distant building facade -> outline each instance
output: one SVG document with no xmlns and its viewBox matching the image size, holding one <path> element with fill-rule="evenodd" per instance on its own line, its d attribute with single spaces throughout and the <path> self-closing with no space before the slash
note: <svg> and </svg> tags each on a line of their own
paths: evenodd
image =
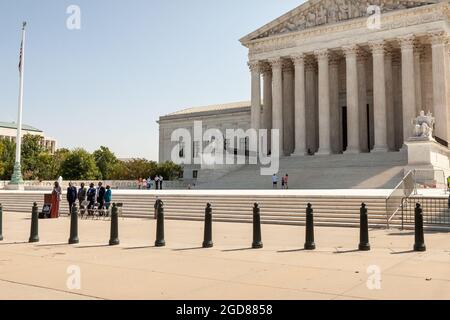
<svg viewBox="0 0 450 320">
<path fill-rule="evenodd" d="M 225 139 L 225 134 L 227 129 L 237 129 L 248 130 L 250 126 L 251 105 L 250 102 L 239 102 L 226 104 L 189 108 L 160 117 L 159 122 L 159 162 L 171 161 L 171 154 L 173 149 L 180 142 L 176 141 L 171 141 L 172 133 L 178 129 L 186 129 L 190 132 L 192 137 L 194 136 L 194 122 L 201 120 L 204 132 L 209 129 L 219 129 L 224 135 L 225 151 L 234 153 L 240 151 L 248 150 L 248 141 L 244 138 L 239 141 L 235 141 L 235 150 L 227 150 L 227 146 L 231 143 Z M 189 180 L 191 179 L 196 180 L 200 167 L 199 165 L 185 165 L 184 168 L 183 178 Z M 192 164 L 194 159 L 198 157 L 201 149 L 197 141 L 192 141 Z"/>
<path fill-rule="evenodd" d="M 53 154 L 56 150 L 57 146 L 57 142 L 54 138 L 46 137 L 43 131 L 28 125 L 22 125 L 22 136 L 27 135 L 27 134 L 41 136 L 42 138 L 42 146 L 46 148 L 49 152 Z M 4 122 L 0 122 L 0 139 L 6 139 L 15 142 L 17 133 L 17 124 L 15 123 Z"/>
</svg>

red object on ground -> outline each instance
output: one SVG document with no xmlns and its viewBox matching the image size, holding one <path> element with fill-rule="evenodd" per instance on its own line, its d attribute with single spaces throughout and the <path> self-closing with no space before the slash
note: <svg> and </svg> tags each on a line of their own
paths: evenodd
<svg viewBox="0 0 450 320">
<path fill-rule="evenodd" d="M 50 195 L 51 197 L 51 202 L 52 206 L 51 210 L 51 214 L 50 218 L 54 219 L 55 218 L 59 218 L 59 201 L 60 203 L 58 196 L 56 192 L 54 192 Z"/>
</svg>

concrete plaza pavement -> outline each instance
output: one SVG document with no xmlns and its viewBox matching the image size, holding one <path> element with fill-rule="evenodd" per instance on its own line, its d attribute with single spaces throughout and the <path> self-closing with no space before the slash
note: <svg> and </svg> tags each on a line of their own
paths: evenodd
<svg viewBox="0 0 450 320">
<path fill-rule="evenodd" d="M 108 247 L 110 221 L 79 220 L 80 244 L 72 246 L 67 244 L 70 222 L 66 216 L 56 220 L 39 220 L 40 243 L 27 244 L 30 228 L 30 213 L 4 213 L 3 232 L 5 239 L 0 244 L 0 299 L 191 299 L 195 300 L 216 299 L 450 299 L 450 233 L 426 233 L 428 251 L 423 253 L 411 252 L 415 236 L 411 231 L 387 230 L 370 230 L 371 252 L 357 252 L 359 230 L 350 228 L 316 228 L 317 251 L 302 251 L 305 233 L 304 227 L 268 225 L 262 225 L 264 249 L 251 250 L 252 224 L 215 223 L 213 227 L 214 249 L 200 249 L 203 238 L 203 223 L 184 221 L 166 221 L 166 248 L 154 248 L 156 225 L 155 220 L 133 219 L 119 219 L 121 245 L 114 247 Z M 81 289 L 74 289 L 67 284 L 73 277 L 73 268 L 80 270 L 79 284 Z"/>
</svg>

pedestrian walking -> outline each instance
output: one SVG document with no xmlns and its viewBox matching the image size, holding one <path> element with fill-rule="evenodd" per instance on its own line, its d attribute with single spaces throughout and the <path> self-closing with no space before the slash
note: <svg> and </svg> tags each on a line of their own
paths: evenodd
<svg viewBox="0 0 450 320">
<path fill-rule="evenodd" d="M 287 173 L 285 176 L 285 180 L 284 178 L 285 182 L 285 189 L 289 189 L 288 183 L 289 177 Z"/>
<path fill-rule="evenodd" d="M 285 177 L 283 176 L 281 180 L 281 189 L 285 189 Z"/>
<path fill-rule="evenodd" d="M 273 174 L 272 178 L 273 188 L 273 189 L 277 189 L 278 178 L 276 174 Z"/>
</svg>

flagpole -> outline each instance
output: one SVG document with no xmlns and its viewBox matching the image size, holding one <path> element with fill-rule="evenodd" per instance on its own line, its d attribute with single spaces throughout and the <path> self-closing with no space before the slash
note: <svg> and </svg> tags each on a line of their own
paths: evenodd
<svg viewBox="0 0 450 320">
<path fill-rule="evenodd" d="M 20 64 L 19 94 L 18 103 L 18 116 L 17 125 L 16 148 L 16 155 L 14 168 L 14 172 L 12 176 L 10 184 L 12 188 L 20 190 L 24 190 L 24 183 L 21 170 L 21 155 L 22 133 L 22 122 L 23 100 L 24 74 L 25 50 L 26 22 L 23 22 L 21 51 Z"/>
</svg>

